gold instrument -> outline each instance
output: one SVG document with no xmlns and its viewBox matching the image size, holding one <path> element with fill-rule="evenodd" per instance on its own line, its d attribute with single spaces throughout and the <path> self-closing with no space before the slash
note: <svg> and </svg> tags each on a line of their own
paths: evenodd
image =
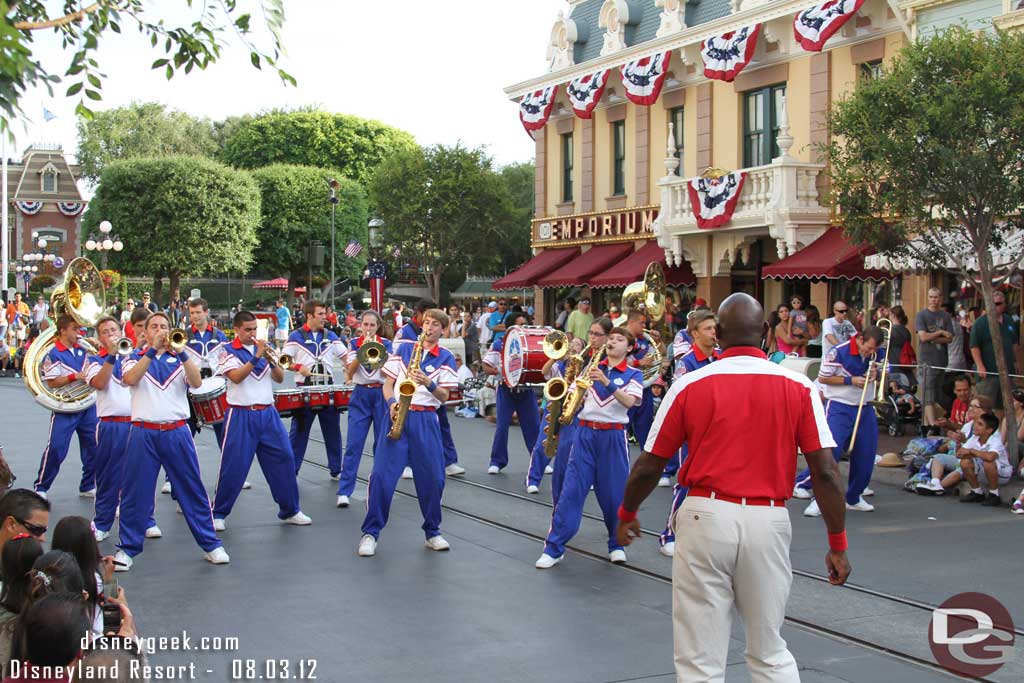
<svg viewBox="0 0 1024 683">
<path fill-rule="evenodd" d="M 117 348 L 117 354 L 123 356 L 130 355 L 134 349 L 134 345 L 129 337 L 123 337 L 118 340 L 116 348 Z"/>
<path fill-rule="evenodd" d="M 178 327 L 170 331 L 167 342 L 169 349 L 175 353 L 180 352 L 186 348 L 188 340 L 186 332 Z"/>
<path fill-rule="evenodd" d="M 660 263 L 652 262 L 647 267 L 643 280 L 628 285 L 623 292 L 621 303 L 621 309 L 626 316 L 633 310 L 642 310 L 651 322 L 661 333 L 662 339 L 667 339 L 667 329 L 664 321 L 668 297 L 665 274 Z M 652 361 L 650 365 L 639 368 L 643 376 L 643 387 L 651 387 L 661 373 L 664 354 L 647 329 L 642 333 L 652 347 Z"/>
<path fill-rule="evenodd" d="M 545 355 L 550 359 L 559 360 L 565 356 L 569 350 L 569 341 L 567 335 L 563 332 L 559 330 L 551 330 L 545 337 L 542 343 L 542 349 Z"/>
<path fill-rule="evenodd" d="M 554 377 L 548 380 L 544 385 L 543 394 L 548 403 L 548 410 L 544 432 L 546 437 L 544 441 L 544 451 L 547 458 L 554 457 L 557 451 L 558 437 L 561 426 L 560 420 L 565 398 L 568 393 L 569 384 L 572 380 L 569 375 L 570 371 L 574 377 L 582 358 L 578 356 L 573 356 L 566 365 L 566 378 Z M 565 356 L 569 350 L 568 338 L 562 331 L 554 330 L 545 337 L 542 345 L 543 351 L 551 360 L 559 360 Z"/>
<path fill-rule="evenodd" d="M 357 361 L 369 374 L 380 369 L 386 364 L 388 357 L 386 348 L 382 343 L 374 341 L 367 341 L 360 346 L 357 352 Z"/>
<path fill-rule="evenodd" d="M 563 426 L 570 424 L 582 407 L 587 393 L 594 383 L 589 376 L 591 369 L 596 366 L 605 351 L 606 343 L 595 350 L 586 366 L 581 367 L 572 384 L 572 389 L 564 403 L 559 421 Z"/>
<path fill-rule="evenodd" d="M 886 405 L 885 395 L 887 388 L 888 364 L 888 356 L 891 337 L 892 321 L 887 318 L 881 318 L 874 324 L 883 331 L 884 336 L 882 344 L 886 352 L 881 361 L 873 360 L 869 362 L 866 380 L 863 386 L 853 429 L 847 454 L 852 453 L 855 444 L 862 412 L 866 403 L 873 407 Z M 873 372 L 877 375 L 875 382 L 876 386 L 873 400 L 866 401 L 868 388 L 871 383 L 869 380 Z M 878 355 L 876 350 L 875 357 Z"/>
<path fill-rule="evenodd" d="M 92 328 L 104 313 L 106 306 L 104 285 L 95 264 L 84 258 L 76 258 L 67 265 L 62 282 L 53 289 L 50 304 L 54 321 L 66 314 L 71 315 L 80 326 Z M 25 384 L 37 402 L 52 411 L 60 413 L 75 413 L 86 409 L 95 403 L 95 390 L 85 383 L 78 381 L 57 389 L 51 389 L 42 376 L 42 367 L 50 350 L 57 340 L 57 326 L 53 324 L 40 334 L 27 350 L 23 362 Z M 78 343 L 89 353 L 97 353 L 97 349 L 81 338 Z"/>
<path fill-rule="evenodd" d="M 293 364 L 293 360 L 292 356 L 288 354 L 280 353 L 270 346 L 269 345 L 264 348 L 263 357 L 267 358 L 271 365 L 275 365 L 281 367 L 282 370 L 289 370 Z"/>
<path fill-rule="evenodd" d="M 426 338 L 426 332 L 422 332 L 416 343 L 404 378 L 395 384 L 395 394 L 397 401 L 397 408 L 391 428 L 387 434 L 387 439 L 398 440 L 401 436 L 411 403 L 418 385 L 408 377 L 412 372 L 419 369 L 421 364 L 424 343 Z"/>
</svg>

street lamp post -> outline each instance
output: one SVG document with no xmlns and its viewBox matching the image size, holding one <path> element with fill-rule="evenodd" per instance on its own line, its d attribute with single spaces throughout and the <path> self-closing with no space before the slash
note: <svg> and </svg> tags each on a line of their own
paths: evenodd
<svg viewBox="0 0 1024 683">
<path fill-rule="evenodd" d="M 98 237 L 90 236 L 85 244 L 85 249 L 91 252 L 96 251 L 101 252 L 101 266 L 104 271 L 107 267 L 107 253 L 112 250 L 119 252 L 123 249 L 123 243 L 117 235 L 111 237 L 112 225 L 110 222 L 105 220 L 99 224 L 99 228 L 101 235 Z"/>
<path fill-rule="evenodd" d="M 336 206 L 339 202 L 336 192 L 340 184 L 337 180 L 332 178 L 329 182 L 331 210 L 331 279 L 330 283 L 331 291 L 331 308 L 336 310 L 335 299 L 335 221 Z"/>
</svg>

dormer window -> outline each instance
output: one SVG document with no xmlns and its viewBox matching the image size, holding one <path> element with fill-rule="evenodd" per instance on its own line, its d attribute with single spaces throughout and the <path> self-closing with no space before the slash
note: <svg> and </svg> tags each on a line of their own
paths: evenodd
<svg viewBox="0 0 1024 683">
<path fill-rule="evenodd" d="M 47 163 L 40 172 L 41 191 L 45 193 L 58 193 L 58 172 L 52 163 Z"/>
</svg>

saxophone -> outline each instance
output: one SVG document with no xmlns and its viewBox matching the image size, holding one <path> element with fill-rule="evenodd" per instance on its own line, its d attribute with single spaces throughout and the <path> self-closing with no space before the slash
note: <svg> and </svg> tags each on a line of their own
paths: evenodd
<svg viewBox="0 0 1024 683">
<path fill-rule="evenodd" d="M 408 412 L 418 385 L 408 377 L 412 372 L 420 368 L 422 358 L 423 346 L 426 336 L 426 332 L 422 332 L 415 344 L 411 359 L 406 371 L 406 376 L 394 386 L 398 407 L 391 427 L 387 435 L 387 439 L 396 440 L 401 437 Z"/>
<path fill-rule="evenodd" d="M 590 371 L 598 363 L 606 348 L 606 344 L 602 344 L 592 355 L 587 365 L 580 370 L 576 377 L 570 394 L 563 405 L 559 421 L 563 426 L 570 424 L 582 407 L 588 390 L 592 387 L 593 383 L 589 376 Z"/>
<path fill-rule="evenodd" d="M 560 421 L 569 387 L 574 381 L 582 364 L 586 348 L 582 354 L 572 356 L 567 360 L 565 378 L 554 377 L 546 382 L 544 388 L 544 396 L 548 403 L 548 412 L 544 429 L 545 438 L 544 443 L 544 452 L 546 457 L 551 458 L 555 456 L 557 452 L 559 432 L 562 425 Z"/>
</svg>

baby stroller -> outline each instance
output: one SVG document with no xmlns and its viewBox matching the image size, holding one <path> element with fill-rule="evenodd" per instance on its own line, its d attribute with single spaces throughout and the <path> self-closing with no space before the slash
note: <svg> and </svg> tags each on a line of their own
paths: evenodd
<svg viewBox="0 0 1024 683">
<path fill-rule="evenodd" d="M 884 425 L 889 435 L 893 437 L 903 436 L 906 425 L 920 424 L 922 410 L 920 402 L 916 397 L 918 388 L 907 375 L 901 372 L 893 372 L 888 376 L 888 381 L 896 384 L 899 389 L 906 393 L 898 394 L 887 388 L 884 405 L 875 405 L 875 411 L 880 426 Z M 913 401 L 908 401 L 905 397 L 911 397 Z"/>
</svg>

